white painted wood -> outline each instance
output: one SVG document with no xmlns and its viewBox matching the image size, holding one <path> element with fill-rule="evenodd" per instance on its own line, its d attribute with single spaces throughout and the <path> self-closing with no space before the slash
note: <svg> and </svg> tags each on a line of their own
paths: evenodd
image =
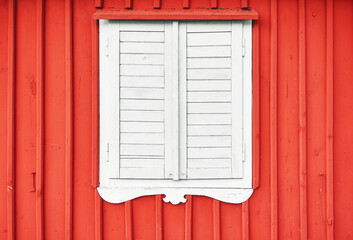
<svg viewBox="0 0 353 240">
<path fill-rule="evenodd" d="M 188 150 L 188 158 L 231 158 L 231 148 L 229 147 L 209 148 L 205 147 L 201 148 L 195 147 L 189 147 Z"/>
<path fill-rule="evenodd" d="M 237 178 L 241 178 L 243 175 L 242 159 L 243 143 L 243 121 L 242 117 L 243 111 L 243 70 L 242 57 L 243 27 L 242 22 L 233 21 L 232 24 L 232 107 L 233 111 L 232 118 L 232 177 Z"/>
<path fill-rule="evenodd" d="M 164 100 L 164 89 L 158 88 L 120 88 L 120 95 L 121 99 L 155 99 Z"/>
<path fill-rule="evenodd" d="M 200 80 L 209 79 L 231 79 L 231 69 L 189 69 L 188 72 L 188 79 L 192 80 L 195 79 L 202 79 Z"/>
<path fill-rule="evenodd" d="M 149 158 L 129 159 L 121 158 L 121 162 L 120 164 L 121 168 L 156 168 L 156 166 L 163 166 L 161 169 L 163 170 L 163 177 L 164 179 L 164 160 L 163 158 L 157 159 Z"/>
<path fill-rule="evenodd" d="M 174 119 L 172 108 L 174 106 L 173 99 L 173 55 L 172 57 L 173 51 L 173 29 L 172 22 L 166 22 L 165 25 L 165 74 L 164 72 L 165 80 L 165 124 L 165 178 L 168 179 L 173 178 L 173 151 L 174 146 L 173 133 L 173 117 Z"/>
<path fill-rule="evenodd" d="M 229 46 L 204 46 L 200 47 L 188 47 L 188 57 L 208 57 L 206 58 L 213 57 L 230 57 L 231 55 L 231 47 Z"/>
<path fill-rule="evenodd" d="M 132 133 L 137 132 L 144 133 L 148 133 L 152 132 L 157 133 L 163 133 L 164 131 L 164 124 L 161 122 L 121 122 L 120 125 L 120 129 L 121 133 Z"/>
<path fill-rule="evenodd" d="M 164 68 L 163 66 L 149 65 L 121 65 L 120 68 L 120 72 L 121 76 L 164 76 Z"/>
<path fill-rule="evenodd" d="M 230 113 L 231 111 L 231 104 L 229 103 L 188 103 L 188 113 L 207 113 L 211 114 L 216 113 Z"/>
<path fill-rule="evenodd" d="M 187 111 L 187 68 L 187 52 L 186 43 L 187 39 L 186 28 L 186 23 L 180 23 L 179 26 L 179 148 L 180 170 L 180 179 L 186 179 L 187 175 L 187 124 L 188 120 Z"/>
<path fill-rule="evenodd" d="M 231 32 L 215 32 L 213 33 L 188 33 L 187 42 L 187 46 L 204 46 L 223 45 L 230 45 L 231 43 Z"/>
<path fill-rule="evenodd" d="M 231 114 L 188 114 L 188 124 L 191 125 L 200 125 L 211 124 L 231 124 Z"/>
<path fill-rule="evenodd" d="M 164 58 L 163 54 L 120 54 L 120 63 L 123 64 L 130 64 L 139 65 L 137 64 L 146 65 L 154 65 L 152 64 L 159 65 L 163 65 L 164 63 Z"/>
<path fill-rule="evenodd" d="M 197 126 L 193 125 L 189 125 L 188 128 L 188 135 L 191 136 L 223 136 L 227 135 L 231 136 L 232 131 L 230 125 L 201 125 Z"/>
<path fill-rule="evenodd" d="M 124 122 L 129 121 L 146 121 L 159 122 L 163 122 L 164 120 L 164 111 L 126 111 L 122 110 L 121 112 L 120 110 L 120 121 Z"/>
<path fill-rule="evenodd" d="M 121 133 L 120 136 L 120 143 L 123 144 L 129 143 L 142 144 L 164 144 L 164 134 L 162 133 Z"/>
<path fill-rule="evenodd" d="M 143 20 L 145 21 L 139 21 L 130 20 L 126 21 L 119 21 L 121 26 L 121 28 L 120 26 L 121 31 L 130 31 L 137 32 L 135 31 L 141 32 L 152 31 L 154 32 L 159 31 L 163 32 L 164 30 L 164 26 L 163 21 L 157 21 L 159 22 L 153 21 L 149 21 Z"/>
<path fill-rule="evenodd" d="M 188 179 L 224 179 L 231 178 L 231 168 L 227 167 L 225 168 L 199 168 L 201 169 L 188 168 L 187 175 Z"/>
<path fill-rule="evenodd" d="M 192 81 L 194 80 L 189 80 L 187 84 L 188 90 L 191 91 L 230 91 L 231 89 L 231 81 L 229 80 L 200 80 Z"/>
<path fill-rule="evenodd" d="M 158 54 L 164 53 L 164 44 L 162 43 L 153 43 L 129 42 L 121 42 L 120 45 L 120 53 L 126 53 L 130 54 L 132 53 L 145 54 L 149 54 L 153 53 Z"/>
<path fill-rule="evenodd" d="M 135 100 L 125 99 L 121 99 L 120 104 L 120 109 L 123 110 L 164 110 L 164 101 L 162 100 Z"/>
<path fill-rule="evenodd" d="M 119 177 L 119 124 L 114 124 L 109 120 L 114 118 L 117 123 L 119 120 L 119 44 L 119 22 L 112 22 L 105 20 L 100 20 L 100 87 L 99 89 L 100 93 L 100 163 L 101 161 L 100 176 L 107 176 L 101 179 L 102 186 L 109 186 L 108 177 Z"/>
<path fill-rule="evenodd" d="M 164 154 L 164 146 L 162 145 L 152 145 L 132 144 L 121 144 L 120 147 L 120 152 L 121 156 L 127 156 L 125 155 L 134 156 L 142 156 L 140 155 L 147 156 L 163 156 Z"/>
<path fill-rule="evenodd" d="M 196 169 L 205 168 L 230 168 L 231 166 L 231 159 L 209 159 L 211 158 L 205 159 L 195 159 L 192 158 L 188 159 L 188 167 L 189 169 L 198 168 Z"/>
<path fill-rule="evenodd" d="M 160 194 L 165 194 L 164 202 L 170 202 L 173 204 L 185 203 L 187 201 L 184 196 L 187 195 L 194 195 L 205 196 L 210 197 L 223 202 L 238 204 L 244 202 L 249 199 L 253 192 L 253 189 L 249 188 L 240 189 L 238 188 L 220 188 L 210 189 L 201 187 L 195 188 L 189 188 L 185 187 L 177 188 L 167 188 L 163 187 L 155 188 L 146 187 L 136 188 L 108 188 L 100 187 L 97 189 L 99 194 L 105 201 L 112 203 L 120 203 L 137 198 L 137 197 L 144 196 Z"/>
<path fill-rule="evenodd" d="M 121 32 L 120 33 L 120 41 L 125 42 L 164 42 L 164 33 L 162 32 L 153 32 L 149 31 L 141 32 L 127 32 L 123 31 Z"/>
<path fill-rule="evenodd" d="M 188 102 L 191 103 L 214 102 L 230 102 L 231 100 L 231 93 L 229 92 L 211 92 L 205 91 L 203 92 L 188 92 Z"/>
<path fill-rule="evenodd" d="M 230 21 L 197 21 L 193 22 L 187 22 L 187 32 L 203 32 L 201 33 L 208 32 L 227 32 L 231 31 L 231 26 Z"/>
<path fill-rule="evenodd" d="M 142 167 L 140 168 L 121 168 L 120 172 L 121 176 L 121 178 L 142 179 L 163 179 L 164 177 L 164 169 L 162 168 L 146 168 Z"/>
<path fill-rule="evenodd" d="M 188 146 L 191 147 L 231 147 L 231 136 L 189 136 L 188 139 Z"/>
<path fill-rule="evenodd" d="M 164 88 L 164 77 L 149 77 L 145 76 L 143 77 L 121 76 L 120 79 L 120 87 L 135 87 L 154 88 Z"/>
<path fill-rule="evenodd" d="M 222 57 L 215 58 L 209 57 L 205 57 L 203 58 L 188 58 L 187 62 L 187 66 L 189 69 L 198 68 L 204 69 L 213 68 L 231 68 L 231 59 L 226 57 L 222 58 Z"/>
</svg>

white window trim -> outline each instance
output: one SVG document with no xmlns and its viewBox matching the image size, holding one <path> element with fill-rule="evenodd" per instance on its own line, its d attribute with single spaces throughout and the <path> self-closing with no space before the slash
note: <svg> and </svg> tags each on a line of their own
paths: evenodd
<svg viewBox="0 0 353 240">
<path fill-rule="evenodd" d="M 243 164 L 244 174 L 243 178 L 239 179 L 206 179 L 198 180 L 182 179 L 182 173 L 187 170 L 181 159 L 185 156 L 185 147 L 181 144 L 178 152 L 178 135 L 183 141 L 183 133 L 185 126 L 178 124 L 178 122 L 172 122 L 173 128 L 164 128 L 171 135 L 170 150 L 165 150 L 167 159 L 167 153 L 171 154 L 168 158 L 174 159 L 171 164 L 174 164 L 173 173 L 173 179 L 119 179 L 119 171 L 114 170 L 119 168 L 119 161 L 109 161 L 109 159 L 119 159 L 119 146 L 119 138 L 114 133 L 119 132 L 119 124 L 109 124 L 109 119 L 119 119 L 119 102 L 114 100 L 119 99 L 119 84 L 106 86 L 107 78 L 119 79 L 119 68 L 115 67 L 118 62 L 119 65 L 119 44 L 110 44 L 109 41 L 111 42 L 118 39 L 119 31 L 115 31 L 109 32 L 109 38 L 103 38 L 104 34 L 112 30 L 112 26 L 118 28 L 120 23 L 116 20 L 113 24 L 107 20 L 100 20 L 100 103 L 107 102 L 114 102 L 113 107 L 106 104 L 100 104 L 100 114 L 110 117 L 100 118 L 100 132 L 103 131 L 108 134 L 112 134 L 110 137 L 110 146 L 100 146 L 100 163 L 99 182 L 98 192 L 103 199 L 111 203 L 121 203 L 142 196 L 161 194 L 166 194 L 164 201 L 176 204 L 186 201 L 184 195 L 198 195 L 207 196 L 222 201 L 232 203 L 240 203 L 246 201 L 251 195 L 253 191 L 252 186 L 252 24 L 251 20 L 244 20 L 242 25 L 243 37 L 239 40 L 243 42 L 241 51 L 243 52 L 241 68 L 237 69 L 243 73 L 241 84 L 242 82 L 243 95 L 242 99 L 238 99 L 236 101 L 242 100 L 243 116 L 243 144 L 236 144 L 240 147 L 236 153 L 241 155 L 244 160 Z M 178 93 L 183 92 L 185 79 L 182 72 L 178 74 L 178 69 L 173 69 L 173 75 L 169 76 L 177 79 L 171 82 L 175 86 L 169 86 L 172 90 L 181 88 L 181 91 L 171 91 L 177 95 L 173 98 L 184 98 Z M 182 122 L 185 117 L 183 108 L 180 109 L 181 103 L 177 101 L 179 107 L 174 109 L 173 115 L 180 113 L 179 117 Z M 173 51 L 178 51 L 179 39 L 176 31 L 173 35 L 174 40 Z M 179 21 L 172 21 L 174 29 L 178 29 Z M 174 66 L 179 64 L 180 58 L 173 58 Z M 232 79 L 239 78 L 239 74 L 233 74 Z M 105 136 L 100 135 L 100 145 Z M 110 61 L 103 60 L 109 55 Z M 103 27 L 110 24 L 110 28 Z M 175 65 L 175 60 L 179 63 Z M 108 151 L 101 151 L 105 149 Z"/>
</svg>

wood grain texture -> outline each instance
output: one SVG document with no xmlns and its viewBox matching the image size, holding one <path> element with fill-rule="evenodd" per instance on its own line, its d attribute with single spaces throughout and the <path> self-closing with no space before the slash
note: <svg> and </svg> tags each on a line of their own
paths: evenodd
<svg viewBox="0 0 353 240">
<path fill-rule="evenodd" d="M 220 223 L 221 225 L 220 216 L 220 202 L 217 200 L 213 200 L 213 240 L 220 240 L 221 238 L 221 228 Z"/>
<path fill-rule="evenodd" d="M 155 202 L 156 220 L 156 240 L 162 240 L 163 238 L 163 206 L 162 195 L 156 195 L 155 198 Z"/>
<path fill-rule="evenodd" d="M 250 230 L 249 223 L 250 225 L 249 212 L 249 201 L 245 201 L 247 202 L 243 202 L 241 206 L 242 210 L 242 240 L 249 240 L 250 238 Z"/>
<path fill-rule="evenodd" d="M 6 136 L 6 152 L 6 189 L 7 193 L 6 208 L 7 240 L 14 240 L 15 238 L 15 169 L 15 70 L 15 32 L 16 6 L 15 0 L 8 1 L 8 43 L 8 61 L 7 65 L 8 69 L 7 78 L 7 116 L 6 129 L 7 127 Z"/>
<path fill-rule="evenodd" d="M 333 127 L 333 65 L 333 50 L 334 44 L 333 39 L 334 35 L 333 28 L 334 23 L 333 20 L 333 0 L 327 0 L 326 3 L 326 207 L 327 229 L 327 240 L 334 240 L 334 203 L 333 174 L 333 140 L 334 136 Z"/>
<path fill-rule="evenodd" d="M 65 194 L 65 240 L 71 240 L 73 232 L 73 213 L 72 215 L 73 207 L 72 199 L 73 189 L 73 70 L 72 35 L 72 0 L 65 0 L 65 49 L 66 91 L 66 116 L 65 123 L 66 121 L 65 138 Z"/>
<path fill-rule="evenodd" d="M 44 4 L 43 0 L 37 0 L 37 42 L 36 46 L 37 52 L 36 64 L 37 68 L 36 70 L 37 74 L 37 94 L 36 105 L 37 109 L 36 144 L 36 174 L 35 172 L 36 180 L 36 223 L 36 240 L 44 239 L 44 202 L 43 198 L 44 174 L 44 60 L 43 62 L 44 56 Z"/>
<path fill-rule="evenodd" d="M 185 205 L 185 240 L 192 240 L 193 224 L 193 196 L 189 195 L 187 196 L 186 197 L 187 201 Z"/>
<path fill-rule="evenodd" d="M 301 0 L 298 4 L 299 14 L 298 12 L 299 22 L 299 87 L 299 97 L 298 95 L 299 103 L 299 160 L 300 198 L 300 239 L 307 239 L 308 234 L 308 230 L 307 205 L 307 138 L 307 134 L 306 127 L 307 129 L 306 98 L 306 34 L 305 36 L 306 28 L 306 0 Z"/>
<path fill-rule="evenodd" d="M 278 19 L 277 12 L 277 0 L 271 0 L 271 13 L 270 52 L 270 190 L 271 226 L 271 240 L 278 240 L 278 168 L 277 157 L 278 153 L 277 144 L 277 113 L 278 109 L 277 102 L 277 63 L 278 55 L 277 57 L 278 32 L 277 34 L 278 28 L 277 23 Z"/>
<path fill-rule="evenodd" d="M 128 201 L 124 203 L 125 207 L 125 239 L 128 240 L 133 240 L 133 217 L 132 212 L 133 210 L 132 205 L 132 201 Z"/>
</svg>

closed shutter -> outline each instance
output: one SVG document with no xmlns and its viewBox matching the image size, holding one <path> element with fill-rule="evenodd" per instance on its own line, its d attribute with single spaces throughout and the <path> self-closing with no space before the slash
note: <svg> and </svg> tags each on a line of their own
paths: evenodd
<svg viewBox="0 0 353 240">
<path fill-rule="evenodd" d="M 233 21 L 209 21 L 202 22 L 187 22 L 182 25 L 180 34 L 183 39 L 180 40 L 181 58 L 181 84 L 185 93 L 181 93 L 184 98 L 181 115 L 184 115 L 185 137 L 184 155 L 186 179 L 231 178 L 241 178 L 243 174 L 242 153 L 243 142 L 242 121 L 242 101 L 243 97 L 242 76 L 242 23 Z"/>
</svg>

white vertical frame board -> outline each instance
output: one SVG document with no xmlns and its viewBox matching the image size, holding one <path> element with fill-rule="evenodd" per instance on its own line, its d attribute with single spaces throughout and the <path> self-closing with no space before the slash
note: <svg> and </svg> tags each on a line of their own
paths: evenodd
<svg viewBox="0 0 353 240">
<path fill-rule="evenodd" d="M 98 192 L 103 199 L 111 203 L 120 203 L 142 196 L 160 194 L 165 194 L 164 201 L 176 204 L 186 201 L 184 195 L 197 195 L 206 196 L 229 203 L 240 203 L 246 201 L 253 192 L 252 183 L 252 20 L 236 21 L 149 21 L 149 29 L 158 33 L 152 34 L 138 26 L 146 21 L 99 20 L 99 76 L 100 112 L 99 182 Z M 144 152 L 134 163 L 140 163 L 131 170 L 121 164 L 122 144 L 126 144 L 126 136 L 135 136 L 129 132 L 121 137 L 121 132 L 126 125 L 121 125 L 120 119 L 126 117 L 120 113 L 121 100 L 132 95 L 132 101 L 139 100 L 139 104 L 149 107 L 148 119 L 142 119 L 142 126 L 151 127 L 157 131 L 151 138 L 154 142 L 146 144 L 142 138 L 132 142 L 136 152 L 140 152 L 138 143 L 143 142 Z M 121 58 L 120 51 L 120 43 L 123 38 L 129 40 L 130 47 L 146 45 L 158 50 L 144 55 L 137 51 L 129 55 L 128 62 L 131 66 L 126 66 L 127 57 Z M 120 88 L 120 75 L 136 71 L 141 71 L 141 78 L 135 77 L 128 87 L 134 85 L 123 92 Z M 189 127 L 198 121 L 202 124 L 190 130 L 202 135 L 189 139 Z M 151 82 L 151 87 L 142 82 L 147 91 L 136 89 L 135 85 L 145 79 Z M 138 174 L 124 175 L 125 171 L 136 171 L 145 172 L 148 167 L 148 176 Z M 163 155 L 155 156 L 149 148 L 158 150 L 163 148 Z M 158 164 L 163 160 L 162 173 L 160 166 L 146 166 L 146 163 Z M 133 120 L 127 129 L 136 133 Z M 163 102 L 163 115 L 161 120 L 159 104 Z M 144 64 L 154 58 L 155 64 Z M 153 130 L 140 128 L 145 131 L 154 134 Z M 161 91 L 165 91 L 162 99 L 159 97 Z M 163 141 L 157 137 L 164 133 Z M 126 155 L 123 164 L 129 163 Z M 163 85 L 154 85 L 161 82 L 163 76 Z M 132 33 L 121 35 L 122 31 Z M 140 29 L 138 34 L 132 31 Z M 160 126 L 164 130 L 158 133 Z M 131 64 L 131 59 L 138 61 Z M 157 100 L 152 101 L 144 96 Z M 194 161 L 189 163 L 189 157 Z M 144 76 L 145 72 L 151 75 Z"/>
</svg>

